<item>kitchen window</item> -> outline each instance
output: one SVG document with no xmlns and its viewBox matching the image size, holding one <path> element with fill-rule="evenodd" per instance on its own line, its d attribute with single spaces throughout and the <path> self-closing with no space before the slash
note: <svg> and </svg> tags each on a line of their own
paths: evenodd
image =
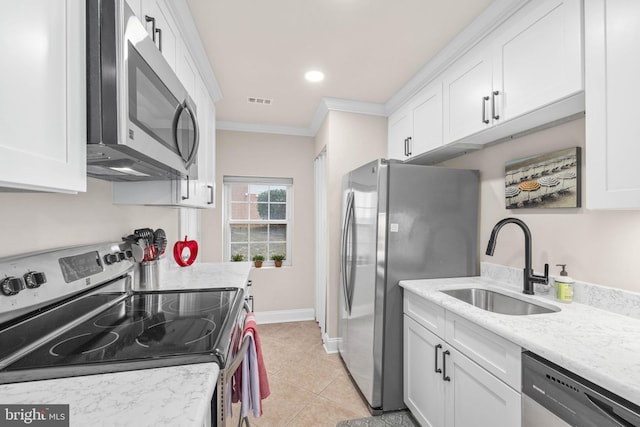
<svg viewBox="0 0 640 427">
<path fill-rule="evenodd" d="M 291 247 L 293 184 L 293 178 L 269 178 L 225 176 L 223 180 L 224 185 L 225 215 L 224 221 L 225 229 L 224 260 L 231 260 L 234 255 L 241 254 L 245 261 L 251 261 L 254 255 L 263 255 L 265 260 L 265 266 L 274 265 L 271 256 L 275 254 L 286 254 L 283 265 L 291 265 Z"/>
</svg>

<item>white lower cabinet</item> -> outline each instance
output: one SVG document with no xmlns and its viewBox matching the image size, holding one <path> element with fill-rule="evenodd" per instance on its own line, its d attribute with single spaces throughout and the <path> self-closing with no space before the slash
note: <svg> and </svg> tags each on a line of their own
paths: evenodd
<svg viewBox="0 0 640 427">
<path fill-rule="evenodd" d="M 445 339 L 431 332 L 422 322 L 421 318 L 413 318 L 407 312 L 407 299 L 420 299 L 407 292 L 405 296 L 404 337 L 404 402 L 422 427 L 475 427 L 480 426 L 503 427 L 519 427 L 521 423 L 521 396 L 518 379 L 517 384 L 507 383 L 498 378 L 492 371 L 505 372 L 510 379 L 521 366 L 498 366 L 491 364 L 492 368 L 486 369 L 456 348 Z M 478 353 L 486 353 L 485 349 L 480 349 Z M 434 305 L 438 311 L 443 309 Z"/>
</svg>

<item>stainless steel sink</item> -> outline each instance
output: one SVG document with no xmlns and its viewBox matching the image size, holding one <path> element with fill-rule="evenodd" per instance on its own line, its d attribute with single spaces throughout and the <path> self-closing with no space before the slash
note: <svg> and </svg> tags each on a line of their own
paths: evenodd
<svg viewBox="0 0 640 427">
<path fill-rule="evenodd" d="M 479 288 L 464 288 L 462 289 L 442 290 L 442 292 L 481 309 L 492 312 L 510 315 L 525 315 L 551 313 L 560 311 L 561 309 L 553 306 L 547 307 L 519 299 L 491 290 Z"/>
</svg>

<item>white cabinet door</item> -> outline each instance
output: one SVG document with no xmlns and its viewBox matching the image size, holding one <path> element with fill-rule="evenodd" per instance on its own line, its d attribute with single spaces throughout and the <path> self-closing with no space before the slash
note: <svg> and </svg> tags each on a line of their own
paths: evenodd
<svg viewBox="0 0 640 427">
<path fill-rule="evenodd" d="M 637 101 L 640 97 L 640 57 L 637 50 L 640 45 L 640 2 L 633 0 L 587 0 L 585 4 L 585 72 L 586 114 L 586 154 L 587 158 L 586 179 L 586 206 L 592 209 L 640 209 L 640 169 L 636 163 L 640 155 L 640 144 L 636 143 L 640 131 L 640 121 L 638 115 Z"/>
<path fill-rule="evenodd" d="M 499 104 L 496 116 L 498 122 L 510 119 L 535 110 L 563 98 L 583 90 L 582 46 L 581 27 L 581 0 L 549 0 L 545 1 L 532 2 L 515 15 L 500 28 L 494 43 L 494 77 L 493 91 L 497 91 L 496 100 Z"/>
<path fill-rule="evenodd" d="M 449 346 L 445 351 L 450 352 L 446 355 L 443 368 L 450 379 L 446 388 L 446 427 L 475 427 L 480 426 L 503 427 L 519 427 L 521 423 L 521 394 L 500 381 L 464 355 L 453 348 Z"/>
<path fill-rule="evenodd" d="M 483 45 L 475 47 L 471 53 L 466 55 L 446 72 L 443 83 L 443 105 L 444 139 L 445 143 L 453 142 L 483 130 L 491 126 L 493 121 L 491 108 L 492 92 L 492 59 L 491 50 Z"/>
<path fill-rule="evenodd" d="M 439 147 L 443 144 L 443 121 L 442 84 L 440 80 L 422 90 L 411 109 L 413 117 L 412 119 L 413 129 L 410 150 L 411 156 L 415 156 Z"/>
<path fill-rule="evenodd" d="M 408 139 L 411 135 L 412 131 L 412 114 L 407 107 L 391 115 L 388 120 L 388 151 L 387 156 L 389 159 L 404 160 L 408 158 Z"/>
<path fill-rule="evenodd" d="M 6 4 L 0 15 L 0 54 L 4 59 L 0 71 L 0 90 L 2 101 L 0 105 L 0 187 L 36 190 L 70 192 L 86 191 L 86 109 L 85 2 L 72 0 L 23 0 Z"/>
<path fill-rule="evenodd" d="M 143 24 L 145 24 L 147 31 L 154 41 L 171 67 L 175 70 L 177 46 L 180 38 L 178 28 L 166 5 L 164 0 L 142 0 L 142 6 Z"/>
<path fill-rule="evenodd" d="M 441 376 L 443 344 L 442 340 L 408 316 L 404 314 L 404 361 L 403 365 L 404 375 L 404 402 L 422 427 L 437 427 L 444 426 L 444 413 L 445 382 Z M 441 372 L 436 372 L 437 368 Z"/>
</svg>

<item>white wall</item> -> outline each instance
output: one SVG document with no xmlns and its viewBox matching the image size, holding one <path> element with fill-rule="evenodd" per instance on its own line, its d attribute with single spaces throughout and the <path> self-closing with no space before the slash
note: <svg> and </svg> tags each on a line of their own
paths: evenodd
<svg viewBox="0 0 640 427">
<path fill-rule="evenodd" d="M 293 231 L 293 265 L 280 268 L 270 268 L 252 269 L 251 277 L 253 281 L 254 307 L 257 312 L 302 309 L 312 309 L 314 305 L 313 263 L 314 259 L 314 212 L 313 208 L 314 174 L 313 170 L 314 148 L 313 138 L 242 132 L 222 131 L 216 132 L 216 208 L 202 212 L 202 239 L 201 246 L 204 254 L 202 262 L 222 262 L 223 247 L 223 175 L 270 177 L 292 177 L 294 182 Z"/>
<path fill-rule="evenodd" d="M 504 166 L 507 161 L 559 149 L 578 146 L 583 148 L 583 161 L 588 154 L 584 151 L 585 132 L 585 119 L 580 119 L 532 134 L 445 162 L 445 166 L 477 169 L 481 171 L 480 244 L 480 260 L 521 268 L 524 266 L 524 253 L 523 234 L 519 228 L 511 225 L 504 227 L 500 233 L 493 258 L 485 254 L 486 245 L 494 223 L 507 216 L 517 217 L 525 221 L 531 230 L 533 246 L 532 251 L 533 269 L 542 273 L 545 262 L 550 264 L 550 273 L 556 275 L 560 272 L 556 264 L 566 264 L 570 276 L 583 281 L 640 292 L 640 271 L 637 267 L 640 250 L 640 211 L 592 211 L 584 208 L 564 209 L 528 209 L 506 210 L 504 198 Z M 589 168 L 588 159 L 583 165 L 583 184 L 585 171 Z M 583 185 L 583 206 L 586 199 Z"/>
<path fill-rule="evenodd" d="M 316 137 L 316 155 L 326 146 L 327 152 L 327 211 L 328 219 L 327 223 L 328 231 L 327 242 L 328 246 L 327 301 L 327 333 L 329 337 L 336 337 L 338 333 L 337 325 L 340 278 L 340 264 L 341 208 L 341 195 L 342 177 L 351 170 L 375 159 L 385 157 L 387 148 L 387 117 L 382 117 L 330 111 Z"/>
<path fill-rule="evenodd" d="M 88 178 L 87 192 L 74 195 L 46 193 L 24 193 L 12 192 L 0 193 L 0 257 L 66 246 L 95 243 L 106 241 L 120 241 L 121 237 L 132 233 L 135 228 L 149 227 L 166 229 L 170 250 L 177 239 L 178 210 L 170 208 L 158 207 L 112 205 L 111 182 Z"/>
</svg>

